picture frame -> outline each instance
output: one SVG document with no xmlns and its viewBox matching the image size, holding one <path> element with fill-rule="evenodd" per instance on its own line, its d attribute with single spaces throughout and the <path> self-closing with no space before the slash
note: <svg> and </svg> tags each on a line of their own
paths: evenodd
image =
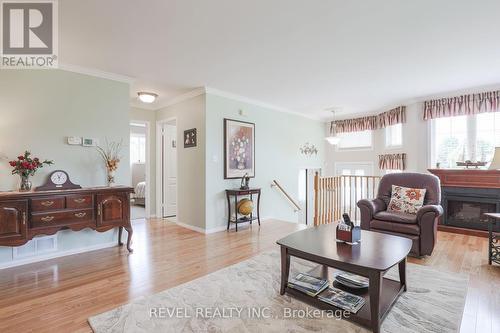
<svg viewBox="0 0 500 333">
<path fill-rule="evenodd" d="M 184 143 L 184 148 L 196 147 L 197 145 L 197 130 L 196 128 L 192 128 L 184 131 L 184 135 L 183 139 Z"/>
<path fill-rule="evenodd" d="M 232 119 L 224 118 L 224 179 L 239 179 L 246 175 L 251 178 L 255 178 L 255 124 L 253 123 Z"/>
</svg>

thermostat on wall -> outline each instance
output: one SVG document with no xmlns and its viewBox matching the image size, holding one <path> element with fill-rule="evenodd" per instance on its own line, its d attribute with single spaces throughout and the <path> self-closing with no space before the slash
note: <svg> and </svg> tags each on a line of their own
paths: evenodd
<svg viewBox="0 0 500 333">
<path fill-rule="evenodd" d="M 81 145 L 89 147 L 93 146 L 97 146 L 98 144 L 98 140 L 94 138 L 83 138 L 83 144 Z"/>
<path fill-rule="evenodd" d="M 80 137 L 71 136 L 67 137 L 67 143 L 70 145 L 81 145 L 82 143 L 82 138 Z"/>
</svg>

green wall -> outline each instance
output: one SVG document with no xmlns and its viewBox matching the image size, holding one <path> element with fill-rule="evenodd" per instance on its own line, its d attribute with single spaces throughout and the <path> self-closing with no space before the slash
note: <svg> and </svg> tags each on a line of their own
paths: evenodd
<svg viewBox="0 0 500 333">
<path fill-rule="evenodd" d="M 34 186 L 43 183 L 48 173 L 56 169 L 66 170 L 74 183 L 84 186 L 106 185 L 106 172 L 94 148 L 66 145 L 66 136 L 96 137 L 102 144 L 106 138 L 117 141 L 122 140 L 126 146 L 122 152 L 122 161 L 116 175 L 116 183 L 130 185 L 129 150 L 128 152 L 130 111 L 129 102 L 129 84 L 58 70 L 0 70 L 0 191 L 16 190 L 19 181 L 18 177 L 10 174 L 11 169 L 7 162 L 26 150 L 31 150 L 33 154 L 40 157 L 54 160 L 54 165 L 40 170 L 33 179 Z M 84 230 L 77 233 L 66 231 L 58 233 L 58 240 L 60 251 L 67 251 L 116 241 L 115 231 L 100 234 L 91 230 Z M 0 247 L 0 263 L 12 260 L 12 249 L 7 247 Z"/>
<path fill-rule="evenodd" d="M 224 180 L 223 175 L 224 158 L 223 149 L 223 119 L 228 118 L 255 123 L 256 129 L 256 177 L 250 180 L 251 187 L 262 187 L 261 216 L 295 222 L 299 219 L 288 201 L 275 189 L 269 186 L 275 178 L 293 198 L 298 199 L 298 178 L 299 170 L 305 168 L 322 168 L 324 161 L 325 138 L 324 123 L 297 115 L 289 113 L 279 112 L 266 108 L 211 94 L 206 94 L 206 226 L 206 230 L 222 228 L 227 222 L 227 206 L 224 190 L 230 188 L 239 187 L 239 180 Z M 307 157 L 300 153 L 299 148 L 306 142 L 313 144 L 319 149 L 319 154 Z M 239 110 L 243 112 L 243 116 L 239 115 Z"/>
</svg>

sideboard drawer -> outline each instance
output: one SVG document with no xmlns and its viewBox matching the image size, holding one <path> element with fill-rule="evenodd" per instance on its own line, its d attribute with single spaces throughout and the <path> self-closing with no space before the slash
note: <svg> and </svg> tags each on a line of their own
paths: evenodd
<svg viewBox="0 0 500 333">
<path fill-rule="evenodd" d="M 70 196 L 66 196 L 66 208 L 71 209 L 75 209 L 92 208 L 93 206 L 93 196 L 91 195 L 68 195 Z"/>
<path fill-rule="evenodd" d="M 51 211 L 56 210 L 60 210 L 65 208 L 65 200 L 64 196 L 56 196 L 52 197 L 49 197 L 33 199 L 31 201 L 31 211 L 34 212 Z"/>
<path fill-rule="evenodd" d="M 94 222 L 94 209 L 80 209 L 82 210 L 62 211 L 56 212 L 36 213 L 32 214 L 31 223 L 31 228 L 42 228 L 61 225 L 61 224 L 82 223 L 88 222 L 89 223 Z"/>
</svg>

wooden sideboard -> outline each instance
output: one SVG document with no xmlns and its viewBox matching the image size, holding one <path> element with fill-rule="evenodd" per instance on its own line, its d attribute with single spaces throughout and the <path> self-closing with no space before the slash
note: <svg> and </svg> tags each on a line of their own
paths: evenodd
<svg viewBox="0 0 500 333">
<path fill-rule="evenodd" d="M 102 233 L 118 226 L 119 230 L 118 244 L 122 245 L 121 238 L 123 227 L 128 231 L 127 247 L 128 251 L 132 252 L 130 245 L 133 232 L 130 221 L 130 195 L 133 191 L 132 187 L 118 186 L 114 187 L 100 187 L 65 190 L 30 192 L 0 192 L 0 246 L 21 246 L 37 235 L 52 235 L 63 229 L 78 231 L 88 227 Z"/>
</svg>

